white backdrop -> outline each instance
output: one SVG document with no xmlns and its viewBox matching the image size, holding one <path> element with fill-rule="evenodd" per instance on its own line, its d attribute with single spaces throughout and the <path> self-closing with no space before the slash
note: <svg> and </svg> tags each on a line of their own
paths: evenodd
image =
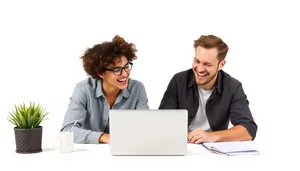
<svg viewBox="0 0 300 171">
<path fill-rule="evenodd" d="M 31 100 L 39 103 L 50 111 L 49 120 L 43 121 L 45 142 L 59 130 L 72 92 L 76 83 L 87 77 L 82 67 L 80 56 L 86 48 L 111 39 L 117 34 L 136 45 L 138 58 L 134 63 L 134 67 L 130 77 L 144 82 L 148 96 L 150 109 L 157 109 L 167 85 L 174 74 L 191 67 L 194 54 L 193 41 L 203 34 L 213 34 L 222 38 L 229 46 L 229 52 L 224 70 L 242 82 L 249 99 L 252 112 L 258 126 L 257 141 L 264 142 L 261 150 L 270 151 L 268 143 L 297 142 L 299 148 L 299 128 L 300 114 L 298 110 L 299 84 L 298 68 L 300 37 L 299 11 L 294 1 L 251 1 L 247 2 L 231 1 L 192 1 L 188 2 L 174 1 L 145 2 L 133 1 L 49 1 L 16 1 L 0 1 L 0 72 L 1 76 L 0 99 L 0 108 L 1 144 L 14 143 L 13 126 L 5 119 L 15 103 L 27 102 Z"/>
</svg>

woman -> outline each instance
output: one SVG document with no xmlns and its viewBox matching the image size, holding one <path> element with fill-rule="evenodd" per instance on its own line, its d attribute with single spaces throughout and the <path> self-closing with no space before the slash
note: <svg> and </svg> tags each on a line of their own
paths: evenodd
<svg viewBox="0 0 300 171">
<path fill-rule="evenodd" d="M 117 35 L 113 39 L 111 42 L 104 42 L 86 50 L 84 54 L 81 57 L 84 69 L 90 77 L 82 81 L 77 84 L 70 100 L 67 111 L 65 115 L 61 131 L 70 131 L 71 128 L 74 133 L 74 143 L 110 143 L 109 128 L 109 110 L 114 109 L 149 109 L 148 104 L 148 100 L 144 86 L 141 82 L 129 78 L 133 63 L 131 62 L 137 58 L 135 52 L 137 51 L 134 44 L 126 42 L 124 39 Z"/>
</svg>

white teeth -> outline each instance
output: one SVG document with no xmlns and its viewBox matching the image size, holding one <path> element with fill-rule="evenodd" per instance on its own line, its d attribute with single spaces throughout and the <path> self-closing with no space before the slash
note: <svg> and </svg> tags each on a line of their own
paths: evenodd
<svg viewBox="0 0 300 171">
<path fill-rule="evenodd" d="M 128 79 L 126 78 L 122 79 L 118 81 L 126 81 Z"/>
<path fill-rule="evenodd" d="M 199 76 L 203 77 L 207 75 L 208 74 L 202 74 L 198 73 Z"/>
</svg>

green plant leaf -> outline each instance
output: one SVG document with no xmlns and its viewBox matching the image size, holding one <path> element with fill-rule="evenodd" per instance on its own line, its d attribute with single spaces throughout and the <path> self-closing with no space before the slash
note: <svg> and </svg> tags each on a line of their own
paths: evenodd
<svg viewBox="0 0 300 171">
<path fill-rule="evenodd" d="M 14 110 L 11 111 L 13 112 L 9 112 L 8 121 L 15 125 L 18 128 L 30 129 L 39 127 L 42 121 L 46 119 L 45 117 L 47 116 L 49 112 L 46 113 L 44 108 L 41 107 L 40 104 L 36 104 L 35 102 L 30 102 L 28 107 L 24 102 L 21 104 L 17 104 L 19 105 L 14 104 Z"/>
</svg>

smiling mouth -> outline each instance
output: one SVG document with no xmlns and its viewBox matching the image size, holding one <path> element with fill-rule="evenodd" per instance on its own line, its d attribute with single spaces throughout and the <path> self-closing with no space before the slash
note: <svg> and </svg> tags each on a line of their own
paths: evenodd
<svg viewBox="0 0 300 171">
<path fill-rule="evenodd" d="M 121 83 L 125 83 L 127 80 L 127 78 L 122 78 L 124 79 L 116 80 Z"/>
<path fill-rule="evenodd" d="M 197 72 L 197 75 L 200 77 L 205 77 L 209 74 L 207 73 L 201 73 Z"/>
</svg>

